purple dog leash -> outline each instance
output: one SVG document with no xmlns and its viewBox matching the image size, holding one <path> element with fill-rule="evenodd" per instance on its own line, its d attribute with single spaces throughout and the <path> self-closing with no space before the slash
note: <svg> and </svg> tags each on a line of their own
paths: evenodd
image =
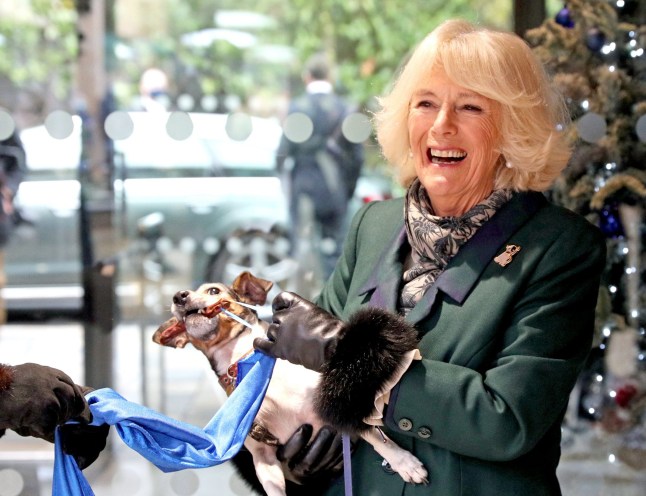
<svg viewBox="0 0 646 496">
<path fill-rule="evenodd" d="M 344 478 L 345 496 L 353 496 L 352 481 L 351 454 L 350 438 L 347 434 L 342 434 L 343 461 L 344 473 Z"/>
</svg>

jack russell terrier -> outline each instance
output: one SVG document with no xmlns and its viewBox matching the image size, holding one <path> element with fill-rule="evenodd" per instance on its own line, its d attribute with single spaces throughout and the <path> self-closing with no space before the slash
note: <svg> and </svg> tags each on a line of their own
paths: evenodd
<svg viewBox="0 0 646 496">
<path fill-rule="evenodd" d="M 182 349 L 189 342 L 206 356 L 221 385 L 229 396 L 235 386 L 235 363 L 254 350 L 253 343 L 255 337 L 265 337 L 268 324 L 258 318 L 257 313 L 249 307 L 264 304 L 273 283 L 256 277 L 248 272 L 242 272 L 229 287 L 221 283 L 203 283 L 196 291 L 182 290 L 174 294 L 171 309 L 173 317 L 158 328 L 153 337 L 154 343 Z M 314 400 L 325 401 L 325 394 L 321 395 L 321 388 L 339 388 L 335 385 L 322 385 L 325 381 L 321 374 L 278 358 L 262 404 L 244 444 L 251 454 L 256 474 L 267 496 L 285 495 L 286 482 L 281 464 L 276 455 L 277 445 L 285 443 L 301 424 L 311 424 L 315 434 L 322 426 L 331 423 L 323 420 Z M 377 427 L 382 424 L 379 415 L 366 416 L 364 426 L 349 434 L 359 436 L 369 443 L 407 483 L 428 484 L 427 471 L 416 457 L 393 442 Z M 414 358 L 406 358 L 396 378 L 389 378 L 388 392 Z M 405 356 L 412 357 L 416 350 L 412 350 Z"/>
</svg>

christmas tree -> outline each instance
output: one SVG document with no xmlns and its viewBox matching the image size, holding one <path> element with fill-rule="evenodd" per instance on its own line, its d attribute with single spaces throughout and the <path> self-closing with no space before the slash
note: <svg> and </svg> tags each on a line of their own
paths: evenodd
<svg viewBox="0 0 646 496">
<path fill-rule="evenodd" d="M 585 216 L 600 227 L 608 238 L 608 262 L 597 310 L 597 334 L 589 363 L 583 375 L 578 399 L 578 415 L 621 440 L 621 460 L 636 468 L 646 468 L 646 289 L 642 242 L 645 234 L 646 170 L 646 2 L 637 0 L 572 0 L 566 2 L 554 19 L 548 19 L 540 26 L 527 32 L 526 39 L 543 62 L 566 100 L 573 121 L 563 129 L 572 141 L 574 152 L 569 165 L 550 192 L 553 200 Z"/>
<path fill-rule="evenodd" d="M 570 0 L 555 18 L 545 21 L 542 26 L 527 33 L 527 39 L 553 75 L 554 81 L 565 97 L 575 124 L 569 131 L 576 146 L 576 151 L 567 170 L 555 188 L 555 194 L 561 203 L 581 213 L 598 212 L 609 202 L 640 201 L 646 197 L 646 72 L 646 27 L 644 23 L 646 4 L 637 0 L 603 1 Z"/>
</svg>

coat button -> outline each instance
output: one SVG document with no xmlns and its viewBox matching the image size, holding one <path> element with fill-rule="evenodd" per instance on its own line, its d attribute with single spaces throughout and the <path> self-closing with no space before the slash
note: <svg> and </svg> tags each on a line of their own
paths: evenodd
<svg viewBox="0 0 646 496">
<path fill-rule="evenodd" d="M 427 427 L 423 426 L 418 429 L 417 434 L 420 438 L 425 439 L 426 439 L 430 438 L 432 434 L 432 430 Z"/>
<path fill-rule="evenodd" d="M 381 465 L 382 468 L 385 473 L 390 474 L 394 474 L 395 472 L 392 468 L 391 466 L 386 459 L 383 459 Z"/>
<path fill-rule="evenodd" d="M 412 421 L 407 418 L 403 418 L 398 421 L 398 427 L 403 431 L 409 431 L 412 429 L 413 425 Z"/>
</svg>

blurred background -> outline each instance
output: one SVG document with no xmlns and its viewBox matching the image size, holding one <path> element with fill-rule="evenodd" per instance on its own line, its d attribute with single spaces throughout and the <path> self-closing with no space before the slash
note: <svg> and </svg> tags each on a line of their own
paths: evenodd
<svg viewBox="0 0 646 496">
<path fill-rule="evenodd" d="M 226 398 L 207 363 L 196 350 L 163 349 L 150 340 L 158 325 L 168 318 L 172 294 L 205 281 L 230 281 L 244 269 L 275 283 L 270 297 L 284 289 L 315 298 L 325 276 L 318 251 L 325 246 L 306 206 L 295 247 L 289 235 L 288 192 L 275 165 L 289 99 L 303 90 L 302 68 L 309 55 L 323 51 L 334 64 L 333 88 L 357 106 L 355 117 L 345 131 L 364 146 L 365 162 L 348 210 L 348 219 L 364 203 L 402 195 L 381 157 L 370 126 L 370 117 L 413 45 L 445 18 L 458 17 L 517 32 L 535 48 L 565 93 L 574 118 L 571 133 L 578 150 L 568 171 L 549 194 L 557 202 L 585 215 L 605 231 L 611 256 L 600 299 L 597 335 L 589 363 L 573 396 L 563 431 L 563 461 L 559 471 L 565 495 L 646 495 L 645 272 L 643 268 L 643 205 L 646 194 L 646 6 L 637 0 L 588 1 L 524 0 L 373 0 L 0 0 L 0 156 L 21 161 L 25 174 L 14 201 L 11 231 L 0 252 L 6 281 L 1 289 L 0 362 L 14 364 L 30 361 L 61 368 L 81 384 L 112 387 L 125 397 L 192 424 L 204 426 Z M 205 470 L 163 474 L 115 438 L 86 475 L 97 495 L 249 495 L 228 464 Z M 52 445 L 10 433 L 0 440 L 0 496 L 51 495 Z M 25 154 L 16 153 L 16 136 Z"/>
</svg>

